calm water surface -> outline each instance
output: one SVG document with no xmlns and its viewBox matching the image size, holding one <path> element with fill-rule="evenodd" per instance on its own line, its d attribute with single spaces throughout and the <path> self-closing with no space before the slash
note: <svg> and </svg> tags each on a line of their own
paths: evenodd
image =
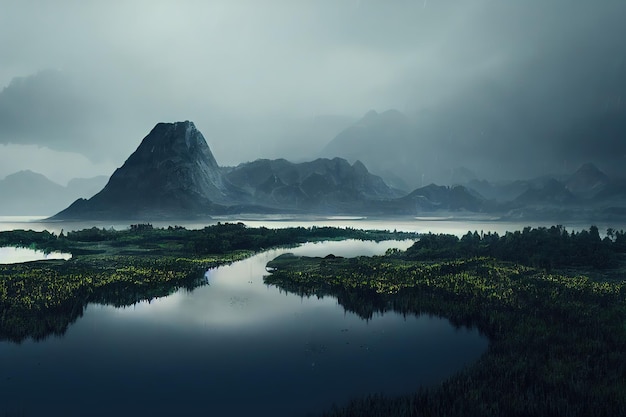
<svg viewBox="0 0 626 417">
<path fill-rule="evenodd" d="M 334 298 L 302 298 L 263 284 L 265 263 L 288 250 L 272 250 L 234 264 L 207 271 L 208 285 L 190 292 L 182 290 L 170 296 L 124 308 L 90 304 L 85 313 L 62 337 L 51 337 L 42 342 L 0 343 L 0 415 L 38 416 L 43 415 L 83 416 L 296 416 L 326 410 L 334 403 L 343 405 L 351 398 L 379 392 L 394 395 L 413 391 L 423 384 L 437 383 L 478 358 L 486 349 L 488 341 L 475 330 L 454 328 L 444 319 L 384 313 L 366 321 L 351 313 L 346 313 Z M 350 256 L 380 254 L 390 247 L 406 248 L 411 242 L 366 242 L 348 241 L 307 244 L 289 251 L 297 254 Z"/>
<path fill-rule="evenodd" d="M 20 263 L 38 260 L 43 260 L 62 259 L 67 260 L 71 258 L 71 254 L 56 252 L 46 253 L 42 251 L 25 248 L 4 247 L 0 247 L 0 264 Z"/>
<path fill-rule="evenodd" d="M 349 227 L 361 229 L 393 230 L 423 233 L 447 233 L 460 236 L 470 231 L 497 232 L 501 235 L 507 231 L 522 230 L 525 226 L 540 227 L 549 227 L 559 222 L 551 221 L 539 221 L 529 220 L 516 222 L 510 221 L 499 221 L 481 217 L 459 219 L 427 217 L 413 217 L 409 216 L 390 218 L 376 218 L 344 216 L 316 217 L 310 217 L 306 218 L 274 215 L 264 216 L 242 216 L 216 217 L 208 221 L 152 222 L 155 227 L 166 227 L 172 225 L 179 225 L 191 229 L 199 229 L 218 222 L 242 222 L 251 227 L 283 228 L 301 226 L 305 227 L 316 226 Z M 137 221 L 107 221 L 45 222 L 45 217 L 9 216 L 0 216 L 0 230 L 29 229 L 37 231 L 47 230 L 59 234 L 61 230 L 67 231 L 78 230 L 94 227 L 121 230 L 127 229 L 132 224 L 141 223 Z M 611 227 L 617 230 L 626 230 L 626 222 L 596 222 L 564 221 L 559 223 L 571 230 L 588 229 L 593 223 L 602 232 Z"/>
</svg>

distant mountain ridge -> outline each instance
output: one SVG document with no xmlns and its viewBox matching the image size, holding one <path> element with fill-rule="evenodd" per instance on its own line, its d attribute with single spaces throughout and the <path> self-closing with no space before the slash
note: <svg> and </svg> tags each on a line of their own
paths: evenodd
<svg viewBox="0 0 626 417">
<path fill-rule="evenodd" d="M 412 121 L 399 111 L 392 109 L 381 113 L 371 110 L 353 125 L 340 132 L 337 136 L 322 149 L 320 156 L 328 158 L 340 157 L 352 161 L 361 161 L 373 172 L 386 178 L 393 185 L 400 187 L 411 187 L 421 175 L 416 162 L 419 158 L 411 152 L 398 152 L 399 148 L 412 151 L 416 137 L 415 127 Z"/>
<path fill-rule="evenodd" d="M 448 178 L 468 181 L 464 184 L 449 186 L 430 184 L 407 193 L 391 187 L 380 177 L 369 172 L 365 164 L 358 160 L 351 163 L 342 158 L 319 158 L 310 162 L 295 163 L 282 159 L 262 159 L 232 167 L 220 167 L 204 138 L 191 121 L 157 124 L 120 168 L 115 171 L 104 188 L 90 199 L 79 199 L 52 218 L 57 219 L 125 219 L 200 218 L 215 215 L 246 213 L 266 213 L 400 215 L 416 215 L 441 212 L 458 213 L 481 213 L 501 217 L 556 217 L 600 215 L 615 216 L 626 212 L 626 185 L 611 179 L 594 166 L 587 164 L 573 174 L 564 178 L 545 177 L 497 184 L 477 180 L 473 172 L 465 168 L 448 171 Z M 364 123 L 377 123 L 381 115 L 370 113 Z M 402 115 L 391 112 L 382 119 L 402 119 Z"/>
<path fill-rule="evenodd" d="M 262 160 L 241 164 L 227 172 L 228 180 L 251 193 L 255 197 L 256 203 L 278 208 L 285 207 L 309 210 L 316 209 L 321 210 L 353 208 L 356 203 L 371 200 L 396 198 L 401 193 L 388 187 L 381 178 L 371 174 L 359 160 L 351 165 L 344 159 L 339 158 L 329 159 L 320 158 L 313 161 L 296 164 L 283 159 L 273 160 Z"/>
<path fill-rule="evenodd" d="M 611 183 L 610 179 L 606 174 L 601 171 L 592 163 L 586 163 L 579 168 L 573 175 L 569 177 L 565 183 L 565 187 L 574 194 L 587 198 L 593 197 L 609 187 Z"/>
<path fill-rule="evenodd" d="M 105 184 L 107 178 L 103 176 L 91 178 L 77 178 L 70 181 L 66 187 L 52 181 L 43 175 L 29 170 L 25 170 L 11 174 L 0 180 L 0 215 L 50 215 L 57 212 L 79 197 L 90 197 L 99 191 Z"/>
<path fill-rule="evenodd" d="M 407 183 L 406 191 L 432 183 L 451 186 L 457 182 L 450 173 L 450 168 L 463 166 L 477 173 L 477 177 L 495 179 L 505 174 L 507 179 L 526 178 L 563 170 L 567 165 L 578 166 L 590 161 L 601 163 L 603 170 L 613 176 L 624 175 L 624 155 L 626 151 L 626 141 L 622 140 L 626 131 L 626 106 L 621 105 L 610 109 L 593 108 L 571 120 L 552 117 L 520 98 L 529 92 L 523 87 L 516 96 L 510 88 L 486 80 L 467 87 L 468 95 L 448 102 L 422 104 L 430 107 L 414 108 L 407 106 L 404 112 L 393 109 L 381 112 L 369 111 L 359 120 L 339 133 L 320 150 L 319 156 L 329 158 L 340 157 L 352 162 L 360 160 L 376 175 L 380 176 L 393 185 Z M 551 97 L 558 102 L 563 98 Z M 545 91 L 532 94 L 543 95 Z"/>
<path fill-rule="evenodd" d="M 591 163 L 586 163 L 572 174 L 561 178 L 545 176 L 529 180 L 524 180 L 496 183 L 474 180 L 467 182 L 465 186 L 496 202 L 503 212 L 508 212 L 515 217 L 526 216 L 544 217 L 549 216 L 583 217 L 602 216 L 611 217 L 616 213 L 626 213 L 626 181 L 611 178 Z"/>
<path fill-rule="evenodd" d="M 400 215 L 415 215 L 441 213 L 487 213 L 491 211 L 495 208 L 491 203 L 478 194 L 472 192 L 463 186 L 443 186 L 431 184 L 424 187 L 419 188 L 404 196 L 396 199 L 378 202 L 377 205 L 381 213 Z"/>
</svg>

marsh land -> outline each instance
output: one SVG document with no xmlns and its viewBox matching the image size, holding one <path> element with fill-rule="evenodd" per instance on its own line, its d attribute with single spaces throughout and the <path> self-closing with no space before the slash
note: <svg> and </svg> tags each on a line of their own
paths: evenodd
<svg viewBox="0 0 626 417">
<path fill-rule="evenodd" d="M 597 227 L 570 232 L 561 226 L 530 228 L 504 234 L 471 232 L 462 236 L 372 231 L 323 227 L 276 229 L 248 227 L 240 223 L 222 223 L 196 230 L 138 224 L 121 231 L 95 228 L 59 233 L 16 230 L 0 233 L 0 246 L 17 246 L 70 253 L 73 258 L 0 265 L 1 352 L 13 365 L 4 368 L 0 384 L 13 398 L 3 413 L 37 414 L 33 400 L 72 416 L 93 405 L 96 386 L 106 390 L 118 405 L 100 406 L 93 415 L 129 415 L 148 405 L 131 395 L 148 396 L 159 390 L 148 380 L 173 381 L 202 398 L 204 383 L 228 401 L 214 404 L 212 411 L 244 415 L 251 410 L 236 402 L 242 399 L 278 416 L 328 412 L 328 416 L 461 415 L 622 415 L 626 413 L 626 332 L 625 233 L 611 229 L 601 235 Z M 162 400 L 153 410 L 157 416 L 172 412 L 186 414 L 200 406 L 192 399 L 186 404 Z M 77 388 L 82 397 L 70 407 L 66 394 L 39 385 Z M 270 377 L 285 395 L 252 382 Z M 306 396 L 288 390 L 296 380 L 310 391 Z M 50 372 L 31 367 L 35 358 Z M 243 348 L 258 344 L 256 354 Z M 72 359 L 62 352 L 77 352 Z"/>
</svg>

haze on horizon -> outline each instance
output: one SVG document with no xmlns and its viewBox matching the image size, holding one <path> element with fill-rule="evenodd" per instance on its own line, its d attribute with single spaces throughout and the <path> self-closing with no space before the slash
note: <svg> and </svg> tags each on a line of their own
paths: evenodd
<svg viewBox="0 0 626 417">
<path fill-rule="evenodd" d="M 373 108 L 379 112 L 395 108 L 417 122 L 438 119 L 438 127 L 478 120 L 470 131 L 433 128 L 427 137 L 414 137 L 428 154 L 436 144 L 450 144 L 439 162 L 447 168 L 465 166 L 490 179 L 537 176 L 549 172 L 573 171 L 579 163 L 592 162 L 609 172 L 621 174 L 626 158 L 626 44 L 626 2 L 615 0 L 597 2 L 559 0 L 539 2 L 401 0 L 291 1 L 158 1 L 151 0 L 82 2 L 75 0 L 3 0 L 0 19 L 0 177 L 28 168 L 63 184 L 71 178 L 109 174 L 125 160 L 158 121 L 193 120 L 204 135 L 220 165 L 232 165 L 260 158 L 314 159 L 334 136 Z"/>
</svg>

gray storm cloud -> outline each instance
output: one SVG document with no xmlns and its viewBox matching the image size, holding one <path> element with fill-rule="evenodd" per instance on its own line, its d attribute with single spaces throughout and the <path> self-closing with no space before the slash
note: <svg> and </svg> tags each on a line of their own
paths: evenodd
<svg viewBox="0 0 626 417">
<path fill-rule="evenodd" d="M 448 165 L 476 165 L 497 159 L 485 173 L 491 175 L 507 166 L 521 175 L 544 169 L 546 165 L 592 157 L 617 167 L 626 153 L 623 117 L 626 98 L 625 2 L 613 0 L 594 2 L 556 0 L 548 2 L 462 1 L 265 1 L 111 1 L 103 2 L 7 0 L 0 15 L 0 86 L 0 143 L 35 144 L 56 150 L 80 152 L 97 162 L 108 158 L 119 165 L 157 121 L 195 120 L 221 164 L 232 164 L 261 157 L 313 158 L 339 131 L 371 109 L 396 108 L 410 116 L 428 114 L 431 121 L 425 136 L 415 138 L 427 152 L 443 142 L 449 145 Z"/>
</svg>

